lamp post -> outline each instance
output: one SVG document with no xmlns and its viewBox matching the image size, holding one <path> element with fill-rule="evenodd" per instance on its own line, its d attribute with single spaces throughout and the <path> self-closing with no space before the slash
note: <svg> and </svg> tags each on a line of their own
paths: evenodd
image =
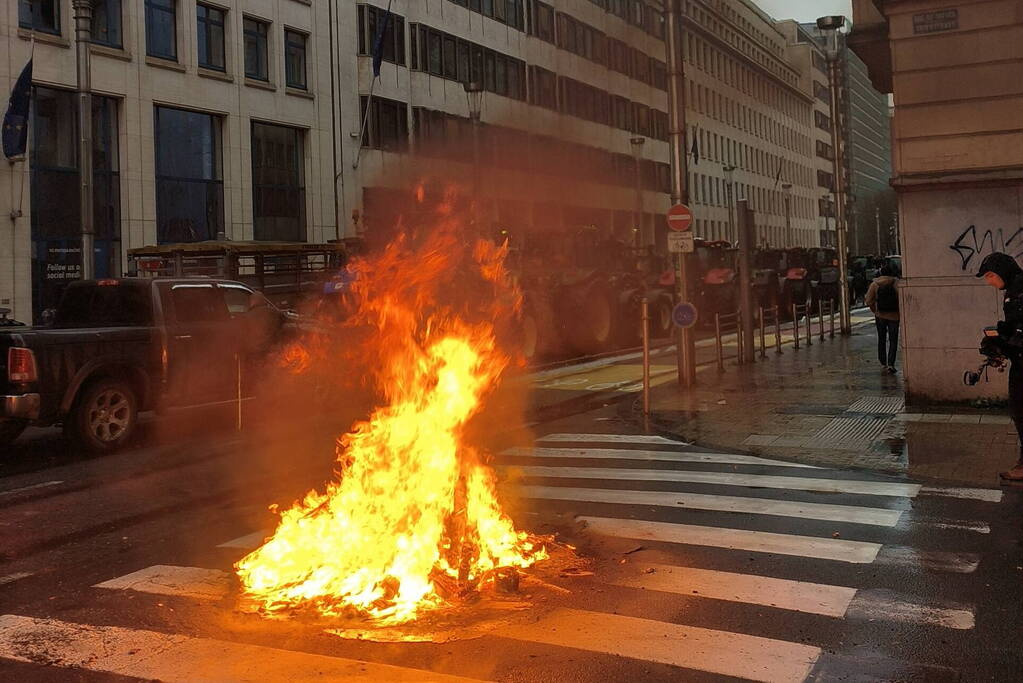
<svg viewBox="0 0 1023 683">
<path fill-rule="evenodd" d="M 734 191 L 734 174 L 737 169 L 734 165 L 725 165 L 723 169 L 725 176 L 728 213 L 729 233 L 731 239 L 735 234 L 734 205 L 733 197 Z"/>
<path fill-rule="evenodd" d="M 783 183 L 782 187 L 784 199 L 785 213 L 785 247 L 789 248 L 793 246 L 793 239 L 791 225 L 791 207 L 792 191 L 793 187 L 791 183 Z"/>
<path fill-rule="evenodd" d="M 844 146 L 841 107 L 842 99 L 842 85 L 840 75 L 839 31 L 845 24 L 845 16 L 827 16 L 817 19 L 817 26 L 827 40 L 827 56 L 830 90 L 831 88 L 832 140 L 834 155 L 834 180 L 836 227 L 836 238 L 839 266 L 839 282 L 847 283 L 848 269 L 847 227 L 845 217 L 845 191 Z M 851 334 L 850 299 L 847 286 L 840 288 L 840 326 L 843 335 Z"/>
<path fill-rule="evenodd" d="M 484 91 L 481 83 L 477 81 L 467 81 L 462 83 L 466 94 L 468 110 L 472 128 L 473 168 L 472 187 L 472 195 L 473 209 L 472 214 L 476 229 L 480 231 L 480 212 L 479 208 L 482 201 L 481 194 L 482 184 L 480 162 L 480 137 L 481 119 Z"/>
<path fill-rule="evenodd" d="M 95 251 L 94 244 L 95 232 L 94 213 L 92 135 L 91 55 L 93 4 L 92 0 L 72 0 L 76 35 L 77 86 L 78 102 L 78 132 L 79 136 L 78 161 L 80 176 L 80 191 L 81 279 L 93 279 L 95 275 Z"/>
<path fill-rule="evenodd" d="M 821 246 L 832 246 L 831 224 L 830 220 L 834 205 L 832 201 L 832 197 L 830 193 L 822 195 L 821 199 L 825 202 L 825 209 L 824 213 L 825 221 L 825 242 L 827 243 Z"/>
<path fill-rule="evenodd" d="M 645 142 L 645 137 L 633 137 L 629 139 L 633 150 L 635 169 L 635 196 L 633 246 L 644 246 L 649 243 L 643 224 L 643 201 L 641 167 L 641 159 L 642 149 Z"/>
</svg>

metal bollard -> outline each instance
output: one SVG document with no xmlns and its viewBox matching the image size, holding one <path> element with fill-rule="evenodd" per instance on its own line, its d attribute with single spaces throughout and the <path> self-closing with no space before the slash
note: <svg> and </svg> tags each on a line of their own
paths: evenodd
<svg viewBox="0 0 1023 683">
<path fill-rule="evenodd" d="M 806 345 L 809 347 L 813 345 L 812 338 L 812 301 L 806 304 L 806 323 L 805 327 L 807 336 L 806 341 Z"/>
<path fill-rule="evenodd" d="M 745 364 L 745 360 L 743 351 L 744 345 L 743 346 L 745 332 L 741 314 L 737 313 L 735 316 L 736 322 L 735 321 L 737 349 L 737 365 L 741 365 Z"/>
<path fill-rule="evenodd" d="M 760 358 L 766 358 L 766 345 L 765 328 L 766 324 L 765 315 L 765 310 L 763 306 L 759 307 L 760 323 Z"/>
<path fill-rule="evenodd" d="M 825 339 L 824 316 L 824 304 L 823 300 L 818 302 L 818 316 L 819 338 L 822 343 Z"/>
<path fill-rule="evenodd" d="M 794 349 L 798 350 L 800 347 L 799 328 L 798 317 L 798 306 L 794 302 L 792 305 L 792 327 L 794 342 Z"/>
<path fill-rule="evenodd" d="M 649 326 L 649 310 L 648 299 L 644 296 L 641 300 L 642 342 L 642 356 L 643 385 L 642 389 L 643 411 L 644 415 L 649 415 L 650 411 L 650 349 Z"/>
<path fill-rule="evenodd" d="M 236 353 L 236 374 L 237 378 L 236 385 L 236 431 L 242 431 L 242 364 L 240 355 Z"/>
<path fill-rule="evenodd" d="M 717 363 L 719 374 L 724 372 L 723 348 L 722 344 L 721 329 L 720 313 L 715 313 L 715 339 Z"/>
<path fill-rule="evenodd" d="M 830 338 L 834 340 L 835 334 L 835 304 L 834 300 L 829 301 L 830 325 Z"/>
<path fill-rule="evenodd" d="M 776 354 L 782 354 L 782 340 L 781 331 L 780 308 L 777 304 L 773 309 L 775 332 L 775 338 Z"/>
</svg>

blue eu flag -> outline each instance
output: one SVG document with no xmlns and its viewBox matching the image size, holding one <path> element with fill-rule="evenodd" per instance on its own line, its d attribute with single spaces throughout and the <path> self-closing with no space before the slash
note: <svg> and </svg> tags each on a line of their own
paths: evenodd
<svg viewBox="0 0 1023 683">
<path fill-rule="evenodd" d="M 391 11 L 387 10 L 382 22 L 374 43 L 372 50 L 372 59 L 373 73 L 374 77 L 380 77 L 380 69 L 383 58 L 383 54 L 384 40 L 388 30 L 391 18 Z"/>
<path fill-rule="evenodd" d="M 27 147 L 28 119 L 30 109 L 32 78 L 32 58 L 25 66 L 15 84 L 9 99 L 9 105 L 3 120 L 2 135 L 3 152 L 8 159 L 25 155 Z"/>
</svg>

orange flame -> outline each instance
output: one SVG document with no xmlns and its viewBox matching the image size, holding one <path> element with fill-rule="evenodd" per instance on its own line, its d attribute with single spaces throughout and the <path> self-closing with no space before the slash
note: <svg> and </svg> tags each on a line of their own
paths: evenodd
<svg viewBox="0 0 1023 683">
<path fill-rule="evenodd" d="M 373 364 L 376 383 L 387 402 L 338 440 L 339 481 L 329 483 L 324 493 L 313 491 L 282 514 L 274 535 L 261 547 L 238 562 L 236 568 L 246 594 L 258 600 L 266 612 L 310 607 L 327 616 L 360 614 L 383 624 L 404 623 L 449 601 L 452 586 L 480 586 L 500 567 L 526 567 L 546 556 L 546 550 L 524 532 L 517 531 L 496 500 L 493 475 L 463 438 L 464 425 L 478 412 L 511 360 L 498 346 L 495 322 L 507 319 L 521 299 L 503 269 L 505 250 L 482 240 L 468 249 L 449 203 L 438 209 L 426 237 L 398 236 L 380 256 L 359 262 L 360 278 L 352 287 L 359 304 L 354 321 L 376 330 L 366 352 L 377 354 Z"/>
</svg>

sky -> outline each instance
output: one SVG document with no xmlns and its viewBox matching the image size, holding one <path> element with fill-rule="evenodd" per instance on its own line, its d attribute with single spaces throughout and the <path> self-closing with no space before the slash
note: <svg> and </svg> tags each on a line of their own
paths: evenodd
<svg viewBox="0 0 1023 683">
<path fill-rule="evenodd" d="M 802 22 L 815 21 L 818 17 L 827 15 L 840 14 L 851 17 L 852 13 L 851 6 L 851 0 L 753 0 L 757 5 L 776 19 L 795 19 Z"/>
</svg>

